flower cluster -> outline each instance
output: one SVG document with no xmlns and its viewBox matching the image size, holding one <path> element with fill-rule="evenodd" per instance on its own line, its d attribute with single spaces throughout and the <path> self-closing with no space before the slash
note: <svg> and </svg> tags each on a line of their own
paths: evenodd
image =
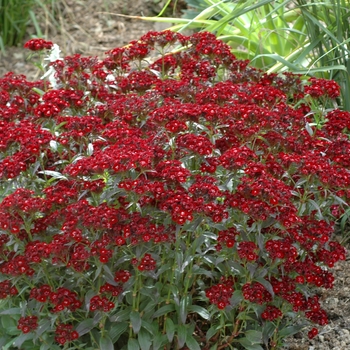
<svg viewBox="0 0 350 350">
<path fill-rule="evenodd" d="M 54 307 L 50 311 L 54 313 L 60 312 L 66 310 L 74 311 L 80 308 L 82 304 L 77 298 L 76 293 L 62 287 L 58 288 L 56 292 L 52 291 L 49 285 L 44 285 L 39 288 L 33 288 L 30 292 L 30 298 L 35 299 L 40 302 L 44 304 L 48 300 Z"/>
<path fill-rule="evenodd" d="M 243 297 L 247 300 L 254 303 L 261 304 L 272 301 L 272 296 L 261 283 L 257 282 L 252 282 L 254 283 L 246 283 L 242 288 Z"/>
<path fill-rule="evenodd" d="M 47 49 L 51 49 L 53 45 L 54 44 L 50 41 L 47 41 L 43 39 L 37 38 L 39 39 L 32 39 L 27 42 L 26 43 L 24 46 L 26 48 L 33 51 L 37 51 Z"/>
<path fill-rule="evenodd" d="M 36 316 L 28 316 L 24 317 L 21 317 L 18 322 L 17 328 L 20 330 L 25 334 L 35 330 L 38 328 L 38 317 Z"/>
<path fill-rule="evenodd" d="M 79 335 L 77 331 L 73 330 L 73 325 L 69 324 L 60 324 L 56 327 L 55 332 L 55 340 L 58 344 L 63 345 L 67 342 L 73 341 L 79 337 Z"/>
<path fill-rule="evenodd" d="M 282 311 L 276 307 L 272 305 L 268 305 L 264 311 L 262 312 L 261 317 L 265 320 L 272 321 L 283 316 Z"/>
<path fill-rule="evenodd" d="M 332 240 L 336 222 L 345 211 L 350 198 L 349 142 L 350 112 L 324 109 L 322 104 L 339 96 L 339 87 L 332 81 L 288 74 L 269 74 L 250 67 L 247 61 L 237 60 L 227 45 L 209 33 L 196 33 L 190 36 L 165 31 L 148 33 L 123 48 L 111 49 L 104 60 L 77 55 L 51 60 L 48 67 L 51 73 L 49 81 L 29 82 L 22 76 L 9 73 L 0 79 L 0 269 L 0 297 L 18 323 L 18 333 L 9 335 L 29 348 L 29 341 L 65 346 L 114 348 L 224 348 L 229 341 L 245 344 L 246 348 L 257 348 L 244 333 L 256 331 L 254 339 L 261 339 L 261 345 L 282 344 L 281 334 L 288 335 L 296 319 L 321 326 L 329 321 L 314 293 L 314 287 L 332 288 L 335 280 L 330 269 L 346 256 L 345 248 Z M 50 50 L 53 43 L 34 38 L 25 45 L 32 50 Z M 317 329 L 313 327 L 308 336 L 317 336 Z M 19 338 L 29 331 L 34 338 Z M 39 323 L 44 328 L 36 332 Z"/>
<path fill-rule="evenodd" d="M 92 311 L 100 310 L 101 311 L 107 312 L 114 308 L 115 304 L 107 299 L 109 298 L 98 296 L 94 296 L 90 301 L 90 305 L 89 310 Z"/>
<path fill-rule="evenodd" d="M 18 294 L 18 291 L 16 287 L 11 285 L 13 284 L 8 280 L 4 280 L 6 281 L 0 282 L 0 299 L 4 299 L 9 296 L 13 296 Z"/>
<path fill-rule="evenodd" d="M 156 262 L 152 257 L 150 254 L 146 253 L 142 258 L 140 262 L 138 263 L 137 267 L 139 271 L 150 271 L 155 269 L 156 267 Z"/>
<path fill-rule="evenodd" d="M 233 290 L 234 281 L 231 275 L 230 278 L 221 278 L 221 283 L 217 284 L 218 285 L 213 285 L 208 289 L 206 291 L 206 296 L 210 301 L 210 303 L 215 304 L 217 305 L 218 309 L 225 309 L 226 306 L 230 305 L 230 299 L 232 296 L 234 289 Z"/>
</svg>

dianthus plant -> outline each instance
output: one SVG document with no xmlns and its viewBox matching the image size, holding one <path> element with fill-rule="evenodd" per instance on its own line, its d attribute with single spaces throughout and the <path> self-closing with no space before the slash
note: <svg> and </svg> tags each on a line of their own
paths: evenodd
<svg viewBox="0 0 350 350">
<path fill-rule="evenodd" d="M 148 33 L 128 46 L 109 50 L 104 60 L 76 55 L 60 58 L 58 46 L 37 38 L 25 44 L 30 49 L 48 56 L 43 80 L 29 83 L 24 76 L 8 73 L 0 81 L 0 168 L 1 190 L 0 219 L 0 346 L 4 349 L 172 350 L 281 349 L 285 337 L 304 329 L 311 339 L 328 321 L 317 294 L 317 287 L 332 288 L 334 281 L 331 269 L 337 261 L 345 259 L 345 249 L 332 238 L 336 222 L 345 210 L 350 197 L 350 143 L 347 132 L 350 128 L 350 114 L 334 108 L 340 90 L 335 82 L 289 74 L 267 74 L 234 57 L 226 44 L 205 32 L 187 36 L 167 31 Z"/>
</svg>

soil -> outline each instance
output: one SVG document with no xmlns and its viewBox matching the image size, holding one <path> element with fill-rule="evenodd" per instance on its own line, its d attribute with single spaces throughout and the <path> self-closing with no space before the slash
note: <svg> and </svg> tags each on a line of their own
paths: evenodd
<svg viewBox="0 0 350 350">
<path fill-rule="evenodd" d="M 56 0 L 51 3 L 56 3 L 51 10 L 55 15 L 52 19 L 50 15 L 40 8 L 34 13 L 46 39 L 58 44 L 64 56 L 72 55 L 77 53 L 86 56 L 96 56 L 102 58 L 107 50 L 126 45 L 131 41 L 137 39 L 150 30 L 161 30 L 166 28 L 167 24 L 156 23 L 148 21 L 130 18 L 125 16 L 156 16 L 160 11 L 165 0 L 135 0 L 131 1 L 121 0 Z M 13 71 L 33 79 L 37 79 L 40 73 L 32 64 L 26 61 L 30 51 L 23 49 L 23 44 L 37 33 L 34 27 L 29 27 L 27 36 L 23 43 L 17 47 L 6 48 L 5 54 L 0 52 L 0 77 L 7 72 Z"/>
<path fill-rule="evenodd" d="M 150 30 L 163 30 L 164 26 L 147 21 L 125 17 L 125 15 L 140 16 L 153 16 L 158 14 L 164 1 L 158 0 L 59 0 L 53 9 L 56 17 L 52 20 L 45 11 L 39 9 L 36 14 L 38 20 L 41 25 L 41 29 L 47 39 L 57 43 L 65 56 L 79 53 L 85 56 L 96 56 L 102 58 L 107 50 L 125 45 L 131 41 L 137 39 Z M 320 334 L 312 340 L 307 339 L 307 329 L 287 339 L 286 350 L 345 350 L 350 349 L 350 257 L 345 261 L 339 262 L 333 270 L 336 279 L 334 288 L 330 290 L 318 290 L 317 293 L 320 297 L 323 305 L 329 316 L 330 321 L 328 325 L 320 328 Z M 23 44 L 18 47 L 7 48 L 5 54 L 0 52 L 0 77 L 10 71 L 26 75 L 30 81 L 40 78 L 40 71 L 27 61 L 28 51 L 23 49 Z M 35 28 L 29 28 L 26 40 L 30 39 L 35 32 Z M 349 251 L 349 244 L 346 245 Z"/>
</svg>

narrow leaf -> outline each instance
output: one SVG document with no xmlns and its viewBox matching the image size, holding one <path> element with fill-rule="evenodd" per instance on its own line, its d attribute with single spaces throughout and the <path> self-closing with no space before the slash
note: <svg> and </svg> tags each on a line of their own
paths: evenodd
<svg viewBox="0 0 350 350">
<path fill-rule="evenodd" d="M 128 323 L 126 322 L 115 322 L 111 328 L 108 332 L 114 344 L 116 342 L 122 334 L 128 329 Z"/>
<path fill-rule="evenodd" d="M 194 312 L 198 314 L 203 318 L 206 320 L 210 320 L 210 313 L 204 308 L 198 305 L 190 305 L 188 308 L 188 312 Z"/>
<path fill-rule="evenodd" d="M 13 314 L 11 315 L 15 314 L 19 314 L 17 315 L 21 314 L 21 308 L 11 308 L 6 310 L 5 310 L 1 312 L 0 311 L 0 315 L 8 315 Z"/>
<path fill-rule="evenodd" d="M 38 329 L 36 330 L 36 334 L 37 336 L 41 336 L 44 332 L 51 328 L 51 326 L 50 322 L 45 321 L 43 324 L 39 325 Z"/>
<path fill-rule="evenodd" d="M 76 330 L 79 334 L 79 336 L 81 336 L 87 333 L 92 329 L 93 329 L 96 324 L 95 323 L 93 319 L 87 319 L 78 324 Z"/>
<path fill-rule="evenodd" d="M 256 277 L 258 278 L 255 278 L 255 280 L 263 285 L 268 291 L 272 296 L 273 297 L 274 297 L 274 293 L 273 288 L 270 282 L 269 282 L 265 279 L 260 277 Z"/>
<path fill-rule="evenodd" d="M 196 341 L 192 335 L 188 334 L 187 333 L 186 345 L 187 345 L 189 349 L 194 350 L 201 350 L 200 346 L 197 341 Z"/>
<path fill-rule="evenodd" d="M 175 308 L 174 304 L 167 304 L 169 305 L 165 305 L 160 308 L 153 314 L 153 318 L 156 318 L 164 315 L 174 311 L 175 309 Z"/>
<path fill-rule="evenodd" d="M 119 322 L 126 321 L 130 319 L 130 308 L 126 308 L 126 309 L 120 311 L 116 314 L 111 317 L 110 320 L 113 322 Z"/>
<path fill-rule="evenodd" d="M 19 348 L 21 348 L 22 344 L 26 341 L 34 338 L 34 333 L 28 333 L 24 334 L 22 333 L 21 335 L 17 337 L 13 343 L 13 346 Z"/>
<path fill-rule="evenodd" d="M 298 326 L 291 326 L 284 328 L 283 329 L 278 332 L 280 333 L 278 333 L 281 338 L 284 338 L 295 334 L 302 330 L 305 326 L 306 325 L 300 325 Z"/>
<path fill-rule="evenodd" d="M 128 343 L 127 350 L 140 350 L 139 344 L 137 340 L 132 338 L 131 337 L 128 341 Z"/>
<path fill-rule="evenodd" d="M 67 180 L 67 177 L 66 177 L 60 173 L 55 171 L 45 170 L 37 172 L 40 174 L 44 174 L 50 176 L 54 178 L 60 179 Z"/>
<path fill-rule="evenodd" d="M 246 337 L 238 339 L 238 342 L 245 348 L 243 349 L 250 350 L 264 350 L 263 347 L 258 344 L 252 344 L 248 338 Z"/>
<path fill-rule="evenodd" d="M 173 340 L 175 331 L 175 326 L 173 322 L 170 318 L 167 318 L 165 324 L 167 338 L 168 338 L 170 344 Z"/>
<path fill-rule="evenodd" d="M 131 326 L 132 326 L 134 333 L 136 333 L 136 334 L 140 331 L 142 320 L 139 312 L 135 311 L 132 311 L 130 315 Z"/>
<path fill-rule="evenodd" d="M 234 307 L 240 303 L 244 298 L 242 293 L 243 292 L 239 290 L 235 290 L 231 298 L 230 299 L 230 305 Z"/>
<path fill-rule="evenodd" d="M 114 346 L 112 341 L 110 337 L 106 334 L 101 337 L 99 342 L 100 348 L 100 349 L 107 350 L 114 350 Z"/>
<path fill-rule="evenodd" d="M 140 332 L 138 334 L 138 340 L 141 350 L 149 350 L 152 344 L 151 337 L 150 333 L 144 328 L 141 328 Z"/>
<path fill-rule="evenodd" d="M 276 328 L 276 327 L 273 322 L 266 322 L 263 326 L 262 330 L 263 342 L 266 344 L 268 344 L 269 340 L 273 334 Z"/>
<path fill-rule="evenodd" d="M 177 337 L 178 341 L 178 345 L 181 349 L 183 347 L 186 342 L 187 336 L 187 329 L 185 325 L 181 324 L 180 324 L 178 328 Z"/>
<path fill-rule="evenodd" d="M 246 337 L 248 338 L 251 343 L 256 344 L 260 344 L 262 340 L 262 333 L 261 331 L 251 330 L 247 330 L 245 333 Z"/>
<path fill-rule="evenodd" d="M 187 319 L 187 305 L 188 301 L 187 297 L 184 297 L 180 302 L 180 306 L 179 310 L 180 318 L 182 323 L 185 324 Z"/>
<path fill-rule="evenodd" d="M 166 335 L 160 333 L 156 333 L 154 336 L 153 341 L 153 350 L 163 350 L 165 345 L 168 344 L 168 340 Z"/>
<path fill-rule="evenodd" d="M 206 334 L 206 340 L 209 341 L 219 330 L 220 332 L 220 325 L 215 325 L 211 327 L 210 327 Z"/>
</svg>

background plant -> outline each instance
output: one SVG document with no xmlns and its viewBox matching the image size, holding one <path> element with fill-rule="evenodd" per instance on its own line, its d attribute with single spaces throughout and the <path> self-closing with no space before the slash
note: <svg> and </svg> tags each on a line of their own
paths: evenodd
<svg viewBox="0 0 350 350">
<path fill-rule="evenodd" d="M 59 29 L 66 36 L 71 39 L 71 36 L 65 28 L 65 15 L 70 11 L 66 11 L 68 5 L 65 0 L 0 0 L 0 50 L 6 55 L 6 47 L 15 46 L 22 44 L 25 37 L 31 35 L 32 37 L 47 38 L 49 34 L 55 33 Z"/>
<path fill-rule="evenodd" d="M 341 87 L 342 91 L 342 103 L 345 110 L 350 111 L 350 102 L 348 98 L 350 91 L 349 79 L 350 71 L 349 59 L 350 17 L 349 2 L 344 0 L 328 0 L 321 3 L 314 1 L 297 0 L 296 2 L 305 21 L 308 36 L 312 50 L 313 58 L 310 69 L 316 69 L 317 76 L 336 80 Z M 323 67 L 335 66 L 335 69 L 329 70 L 321 70 Z"/>
<path fill-rule="evenodd" d="M 30 12 L 34 4 L 34 0 L 25 1 L 21 0 L 1 0 L 0 3 L 0 44 L 3 51 L 5 46 L 10 46 L 15 45 L 22 42 L 24 36 L 26 32 L 27 25 L 30 19 Z"/>
<path fill-rule="evenodd" d="M 298 1 L 284 0 L 276 1 L 266 0 L 233 1 L 211 0 L 186 0 L 189 7 L 182 18 L 138 17 L 142 19 L 172 23 L 171 30 L 180 31 L 187 29 L 210 31 L 229 44 L 237 57 L 243 59 L 250 59 L 253 66 L 272 72 L 290 71 L 303 74 L 336 80 L 342 89 L 342 108 L 349 111 L 350 107 L 348 99 L 349 91 L 349 67 L 348 63 L 349 51 L 349 20 L 350 12 L 347 0 L 336 0 L 314 1 L 302 0 Z"/>
<path fill-rule="evenodd" d="M 334 279 L 330 270 L 338 260 L 345 260 L 345 248 L 331 240 L 335 222 L 348 207 L 350 182 L 349 159 L 350 142 L 345 133 L 350 127 L 350 113 L 338 110 L 326 111 L 323 106 L 339 96 L 339 87 L 335 82 L 321 79 L 303 79 L 292 74 L 267 74 L 234 57 L 228 46 L 209 33 L 198 33 L 188 37 L 168 31 L 163 33 L 150 32 L 128 46 L 111 50 L 104 61 L 78 55 L 60 58 L 56 46 L 40 39 L 31 40 L 25 46 L 32 50 L 50 49 L 48 81 L 27 82 L 24 77 L 9 73 L 0 80 L 1 136 L 0 140 L 1 160 L 0 250 L 1 346 L 5 349 L 114 349 L 278 349 L 285 337 L 311 325 L 323 325 L 329 322 L 315 292 L 316 287 L 332 288 Z M 309 327 L 309 338 L 316 336 L 318 329 Z"/>
</svg>

